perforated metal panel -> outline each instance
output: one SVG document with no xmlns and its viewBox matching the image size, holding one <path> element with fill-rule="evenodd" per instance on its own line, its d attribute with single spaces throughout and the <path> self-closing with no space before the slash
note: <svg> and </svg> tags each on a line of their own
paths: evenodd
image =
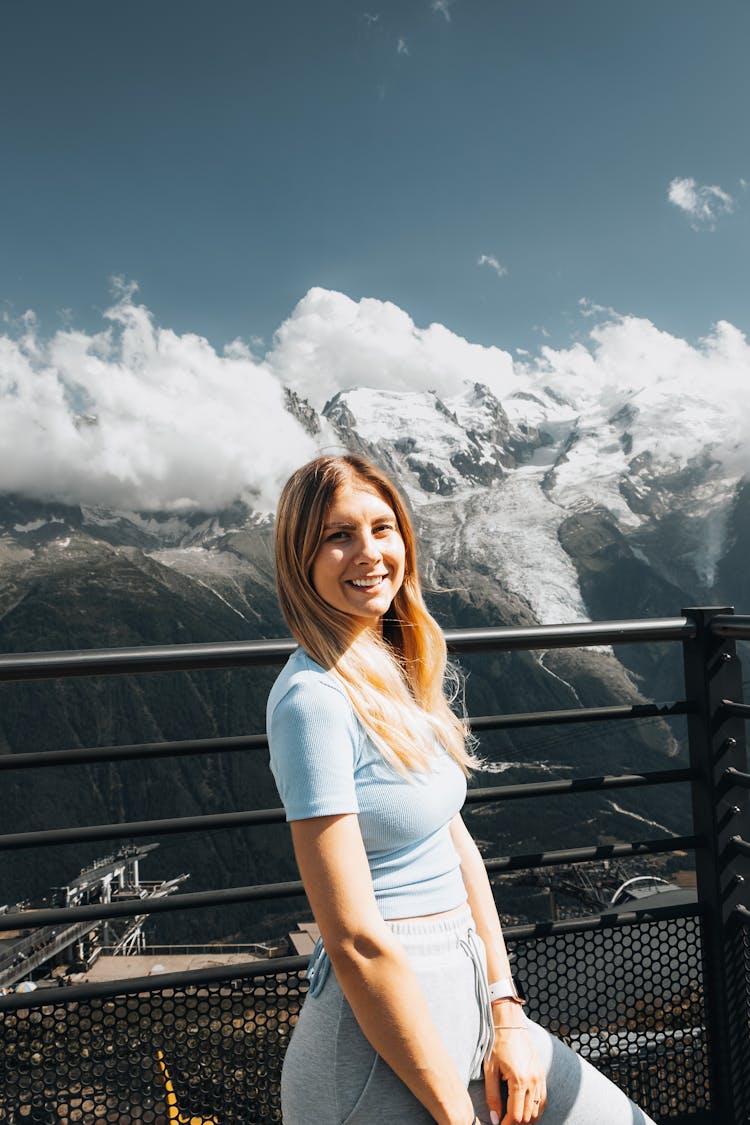
<svg viewBox="0 0 750 1125">
<path fill-rule="evenodd" d="M 741 1025 L 736 1028 L 736 1040 L 733 1044 L 731 1063 L 738 1120 L 750 1121 L 750 924 L 745 923 L 739 927 L 731 942 L 729 954 L 733 959 L 736 969 L 737 988 L 742 1000 L 738 1006 L 741 1015 Z"/>
<path fill-rule="evenodd" d="M 262 1125 L 280 1121 L 279 1082 L 283 1056 L 307 986 L 298 974 L 278 974 L 184 990 L 171 988 L 146 994 L 65 1003 L 62 989 L 60 1004 L 0 1014 L 0 1121 L 11 1125 L 42 1122 L 46 1125 L 163 1125 L 174 1119 L 193 1125 Z"/>
<path fill-rule="evenodd" d="M 281 1121 L 279 1094 L 280 1065 L 306 990 L 305 980 L 297 973 L 260 976 L 192 989 L 162 989 L 130 996 L 66 1003 L 63 990 L 59 1004 L 0 1014 L 0 1123 L 56 1125 L 162 1125 L 177 1119 L 192 1125 L 261 1125 Z M 526 991 L 529 1013 L 599 1067 L 657 1120 L 680 1119 L 710 1108 L 705 1008 L 701 975 L 700 922 L 695 917 L 515 940 L 512 944 L 516 975 Z M 745 986 L 750 1017 L 750 939 L 746 928 L 743 941 Z"/>
<path fill-rule="evenodd" d="M 656 1119 L 666 1120 L 710 1109 L 709 1068 L 706 1039 L 706 1018 L 702 980 L 700 922 L 695 917 L 666 920 L 518 941 L 513 946 L 516 975 L 527 993 L 529 1014 L 603 1071 Z"/>
</svg>

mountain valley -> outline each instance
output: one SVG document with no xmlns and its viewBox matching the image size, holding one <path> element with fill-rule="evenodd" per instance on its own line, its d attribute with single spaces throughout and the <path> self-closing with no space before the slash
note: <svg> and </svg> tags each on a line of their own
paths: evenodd
<svg viewBox="0 0 750 1125">
<path fill-rule="evenodd" d="M 337 393 L 321 410 L 289 391 L 287 409 L 321 450 L 350 450 L 375 459 L 397 480 L 409 502 L 419 534 L 426 595 L 444 628 L 679 615 L 682 606 L 747 600 L 746 548 L 750 488 L 714 454 L 710 437 L 687 461 L 674 455 L 666 428 L 648 449 L 641 414 L 633 403 L 621 404 L 604 417 L 551 386 L 532 385 L 500 399 L 482 384 L 467 384 L 456 396 L 360 389 Z M 243 499 L 218 512 L 182 511 L 128 512 L 0 493 L 0 651 L 45 651 L 286 636 L 273 586 L 272 514 Z M 175 674 L 0 685 L 0 753 L 242 734 L 262 730 L 265 698 L 275 670 Z M 276 806 L 278 798 L 262 751 L 205 757 L 4 774 L 4 831 Z M 649 645 L 466 658 L 468 711 L 484 714 L 680 697 L 680 653 Z M 609 800 L 592 796 L 542 801 L 530 819 L 525 803 L 471 808 L 468 819 L 487 855 L 686 831 L 686 796 L 646 790 Z M 593 726 L 496 733 L 480 740 L 487 768 L 476 780 L 483 784 L 662 767 L 685 752 L 680 724 L 653 720 L 606 728 Z M 155 856 L 164 877 L 190 870 L 189 890 L 290 878 L 294 869 L 284 829 L 214 832 L 191 840 L 171 836 Z M 0 866 L 0 903 L 39 895 L 93 857 L 91 848 L 71 847 L 61 851 L 5 853 Z M 239 909 L 220 923 L 216 936 L 265 932 L 279 914 Z M 159 925 L 164 935 L 184 932 L 172 920 Z"/>
</svg>

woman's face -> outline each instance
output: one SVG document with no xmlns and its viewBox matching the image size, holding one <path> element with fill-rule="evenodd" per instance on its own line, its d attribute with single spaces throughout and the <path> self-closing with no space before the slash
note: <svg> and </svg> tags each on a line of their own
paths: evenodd
<svg viewBox="0 0 750 1125">
<path fill-rule="evenodd" d="M 325 517 L 322 539 L 312 565 L 311 578 L 315 590 L 329 605 L 353 617 L 361 628 L 381 628 L 381 621 L 404 581 L 405 549 L 394 511 L 380 494 L 364 484 L 343 485 L 336 493 L 332 504 Z"/>
</svg>

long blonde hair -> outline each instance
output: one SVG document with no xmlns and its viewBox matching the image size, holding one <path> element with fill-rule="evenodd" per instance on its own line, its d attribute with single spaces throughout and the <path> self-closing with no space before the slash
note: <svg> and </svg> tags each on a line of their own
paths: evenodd
<svg viewBox="0 0 750 1125">
<path fill-rule="evenodd" d="M 425 606 L 418 576 L 414 530 L 406 506 L 393 484 L 376 466 L 355 455 L 319 457 L 298 469 L 284 486 L 276 514 L 275 541 L 276 575 L 280 607 L 294 637 L 307 653 L 341 682 L 355 711 L 386 759 L 402 772 L 428 768 L 434 758 L 436 737 L 466 773 L 475 762 L 469 748 L 467 724 L 452 711 L 445 693 L 447 652 L 443 634 Z M 372 630 L 355 631 L 350 616 L 327 603 L 312 586 L 311 569 L 322 539 L 326 516 L 338 491 L 345 485 L 360 485 L 377 493 L 393 510 L 405 549 L 405 578 L 385 620 L 382 639 Z"/>
</svg>

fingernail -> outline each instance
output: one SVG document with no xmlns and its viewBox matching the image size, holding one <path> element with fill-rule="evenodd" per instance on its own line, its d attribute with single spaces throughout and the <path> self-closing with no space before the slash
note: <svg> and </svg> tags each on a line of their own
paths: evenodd
<svg viewBox="0 0 750 1125">
<path fill-rule="evenodd" d="M 490 1112 L 490 1118 L 492 1125 L 499 1125 L 500 1119 L 499 1115 L 496 1111 L 492 1110 Z"/>
</svg>

